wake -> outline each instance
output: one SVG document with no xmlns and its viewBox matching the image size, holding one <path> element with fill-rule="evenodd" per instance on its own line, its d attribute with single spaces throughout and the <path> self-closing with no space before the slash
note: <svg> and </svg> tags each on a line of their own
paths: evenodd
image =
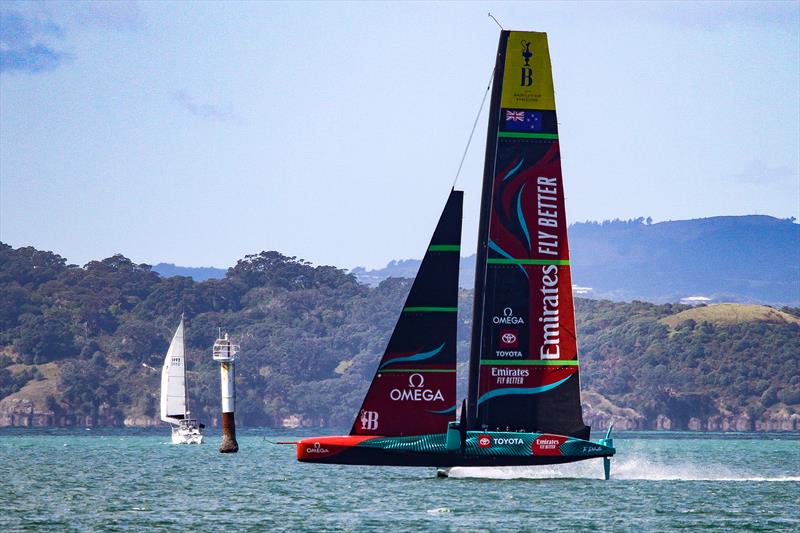
<svg viewBox="0 0 800 533">
<path fill-rule="evenodd" d="M 790 482 L 800 482 L 800 476 L 766 476 L 751 472 L 735 471 L 724 465 L 703 463 L 699 464 L 672 464 L 660 463 L 644 457 L 629 456 L 618 459 L 612 459 L 611 480 L 689 481 L 713 481 Z M 455 467 L 450 470 L 449 477 L 454 478 L 505 479 L 603 479 L 603 469 L 601 460 L 587 460 L 582 462 L 559 465 L 507 467 L 479 467 L 475 468 Z"/>
</svg>

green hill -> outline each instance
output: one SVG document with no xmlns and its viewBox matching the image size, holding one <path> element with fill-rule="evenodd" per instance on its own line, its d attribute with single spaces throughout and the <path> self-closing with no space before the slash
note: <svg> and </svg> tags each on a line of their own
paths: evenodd
<svg viewBox="0 0 800 533">
<path fill-rule="evenodd" d="M 598 393 L 615 406 L 633 408 L 640 417 L 633 427 L 724 430 L 731 429 L 798 429 L 800 396 L 800 325 L 798 309 L 785 308 L 783 313 L 766 307 L 732 304 L 694 308 L 678 305 L 656 305 L 639 302 L 623 303 L 579 299 L 576 306 L 584 388 Z M 743 321 L 730 320 L 736 316 L 745 317 Z"/>
<path fill-rule="evenodd" d="M 368 385 L 411 283 L 408 279 L 387 279 L 375 288 L 358 283 L 353 276 L 331 266 L 317 266 L 271 251 L 245 257 L 227 271 L 225 279 L 198 282 L 183 276 L 165 278 L 119 255 L 77 267 L 50 252 L 0 245 L 0 425 L 62 425 L 79 424 L 142 425 L 157 424 L 160 365 L 181 313 L 187 314 L 187 364 L 193 412 L 205 423 L 215 423 L 219 408 L 219 373 L 209 351 L 220 327 L 230 332 L 243 346 L 237 369 L 237 416 L 244 425 L 280 425 L 291 420 L 307 425 L 349 425 Z M 692 308 L 674 304 L 626 303 L 578 299 L 576 305 L 586 418 L 595 428 L 613 421 L 621 428 L 800 429 L 800 337 L 799 310 L 741 306 Z M 460 291 L 459 334 L 460 392 L 464 395 L 471 313 L 471 291 Z"/>
</svg>

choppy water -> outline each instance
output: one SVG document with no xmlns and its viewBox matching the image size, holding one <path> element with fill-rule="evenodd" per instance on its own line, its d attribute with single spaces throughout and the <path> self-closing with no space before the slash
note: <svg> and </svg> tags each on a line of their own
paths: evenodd
<svg viewBox="0 0 800 533">
<path fill-rule="evenodd" d="M 623 531 L 712 530 L 799 531 L 800 523 L 800 435 L 709 435 L 657 433 L 617 434 L 611 481 L 603 481 L 601 460 L 551 467 L 454 469 L 450 479 L 435 479 L 433 469 L 329 466 L 296 463 L 293 446 L 275 446 L 266 440 L 290 440 L 310 433 L 291 434 L 264 429 L 239 432 L 240 453 L 233 455 L 218 454 L 219 435 L 211 433 L 203 446 L 170 445 L 168 429 L 157 431 L 121 430 L 0 430 L 0 531 L 349 531 L 358 532 L 417 531 Z"/>
</svg>

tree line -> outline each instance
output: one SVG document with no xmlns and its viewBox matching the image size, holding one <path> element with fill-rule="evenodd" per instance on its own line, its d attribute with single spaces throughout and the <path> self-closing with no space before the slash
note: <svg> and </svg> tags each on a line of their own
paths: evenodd
<svg viewBox="0 0 800 533">
<path fill-rule="evenodd" d="M 57 392 L 45 399 L 51 411 L 106 423 L 121 424 L 126 417 L 157 417 L 161 363 L 182 312 L 186 317 L 187 366 L 192 410 L 201 420 L 210 421 L 219 410 L 218 371 L 209 351 L 221 327 L 243 346 L 237 373 L 237 416 L 247 425 L 280 425 L 284 418 L 295 414 L 308 425 L 350 425 L 393 327 L 412 280 L 392 277 L 373 288 L 358 283 L 353 275 L 335 267 L 319 266 L 272 251 L 247 256 L 228 269 L 225 279 L 197 282 L 188 277 L 161 277 L 145 264 L 136 264 L 120 254 L 77 267 L 55 253 L 0 244 L 0 399 L 22 389 L 28 382 L 45 379 L 40 365 L 57 364 Z M 726 410 L 757 416 L 779 404 L 794 412 L 800 402 L 800 377 L 797 372 L 800 349 L 800 328 L 792 324 L 748 323 L 726 326 L 686 321 L 673 330 L 658 320 L 687 308 L 674 304 L 624 303 L 580 299 L 576 302 L 583 389 L 597 392 L 619 406 L 633 408 L 648 417 L 665 414 L 683 425 L 692 416 Z M 461 289 L 459 309 L 459 357 L 462 368 L 467 364 L 472 292 Z M 784 310 L 800 316 L 800 308 Z M 462 392 L 466 372 L 460 372 Z"/>
</svg>

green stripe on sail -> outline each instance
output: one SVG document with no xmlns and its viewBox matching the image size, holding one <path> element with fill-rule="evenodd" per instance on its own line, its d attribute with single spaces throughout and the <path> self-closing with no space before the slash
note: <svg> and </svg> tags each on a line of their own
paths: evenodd
<svg viewBox="0 0 800 533">
<path fill-rule="evenodd" d="M 502 138 L 519 138 L 542 139 L 549 139 L 551 140 L 558 139 L 558 134 L 546 133 L 536 133 L 514 132 L 499 132 L 498 136 Z"/>
<path fill-rule="evenodd" d="M 455 373 L 457 369 L 384 369 L 378 371 L 378 374 L 385 373 L 404 373 L 402 372 L 411 373 L 429 372 L 444 373 Z"/>
<path fill-rule="evenodd" d="M 536 366 L 578 366 L 578 360 L 507 360 L 490 359 L 486 360 L 481 360 L 480 365 L 513 365 Z"/>
<path fill-rule="evenodd" d="M 556 265 L 569 266 L 570 262 L 569 260 L 565 260 L 557 259 L 559 260 L 541 259 L 522 259 L 500 258 L 490 258 L 486 260 L 488 264 L 522 265 Z"/>
<path fill-rule="evenodd" d="M 457 312 L 457 307 L 407 307 L 403 309 L 403 312 Z"/>
<path fill-rule="evenodd" d="M 449 245 L 442 244 L 438 245 L 430 245 L 427 251 L 460 251 L 460 245 Z"/>
</svg>

